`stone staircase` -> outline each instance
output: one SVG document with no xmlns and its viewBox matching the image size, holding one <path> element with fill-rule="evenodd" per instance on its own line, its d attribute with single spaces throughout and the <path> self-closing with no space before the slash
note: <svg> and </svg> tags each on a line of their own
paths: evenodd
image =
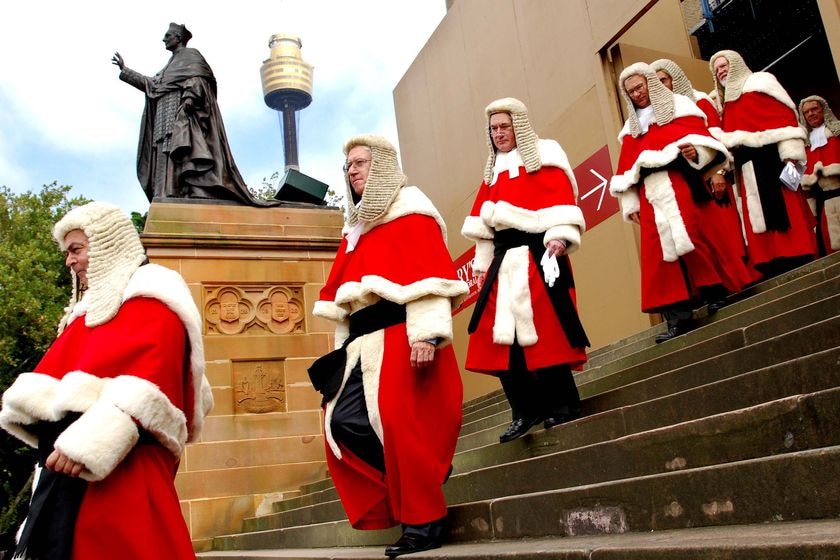
<svg viewBox="0 0 840 560">
<path fill-rule="evenodd" d="M 746 290 L 713 317 L 698 311 L 698 330 L 658 346 L 653 341 L 663 324 L 592 352 L 587 368 L 576 375 L 586 415 L 579 420 L 500 445 L 497 437 L 511 419 L 505 397 L 498 391 L 467 403 L 452 477 L 444 488 L 451 511 L 449 542 L 441 549 L 411 556 L 415 558 L 678 559 L 840 559 L 840 254 L 836 254 Z M 303 486 L 299 495 L 274 504 L 274 513 L 244 520 L 241 533 L 213 538 L 213 551 L 198 555 L 204 559 L 309 558 L 382 558 L 384 545 L 396 540 L 400 531 L 354 531 L 349 525 L 330 479 Z"/>
</svg>

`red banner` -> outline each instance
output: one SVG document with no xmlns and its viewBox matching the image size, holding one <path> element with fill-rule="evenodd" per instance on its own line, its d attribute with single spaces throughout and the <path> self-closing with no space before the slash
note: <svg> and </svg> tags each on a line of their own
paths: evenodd
<svg viewBox="0 0 840 560">
<path fill-rule="evenodd" d="M 612 176 L 612 167 L 607 146 L 605 145 L 584 161 L 573 170 L 578 186 L 578 204 L 583 212 L 586 223 L 586 229 L 590 230 L 620 210 L 618 200 L 609 194 L 609 180 Z"/>
<path fill-rule="evenodd" d="M 467 296 L 462 302 L 459 307 L 452 311 L 453 316 L 473 304 L 477 298 L 478 294 L 477 280 L 473 276 L 472 263 L 475 251 L 475 247 L 473 246 L 455 260 L 455 263 L 458 279 L 467 282 L 470 290 Z"/>
</svg>

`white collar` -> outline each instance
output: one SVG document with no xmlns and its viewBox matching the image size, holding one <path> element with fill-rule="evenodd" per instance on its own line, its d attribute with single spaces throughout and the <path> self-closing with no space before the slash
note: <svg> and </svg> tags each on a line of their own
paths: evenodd
<svg viewBox="0 0 840 560">
<path fill-rule="evenodd" d="M 810 135 L 810 146 L 811 152 L 826 145 L 827 141 L 826 128 L 824 124 L 811 130 Z"/>
</svg>

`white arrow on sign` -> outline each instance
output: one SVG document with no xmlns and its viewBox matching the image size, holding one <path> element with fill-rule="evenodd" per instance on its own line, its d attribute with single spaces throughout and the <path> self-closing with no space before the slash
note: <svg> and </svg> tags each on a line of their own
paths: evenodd
<svg viewBox="0 0 840 560">
<path fill-rule="evenodd" d="M 581 200 L 585 199 L 600 189 L 601 192 L 597 208 L 598 212 L 601 208 L 608 180 L 593 169 L 589 169 L 590 172 L 598 178 L 601 182 L 585 194 L 581 196 Z"/>
</svg>

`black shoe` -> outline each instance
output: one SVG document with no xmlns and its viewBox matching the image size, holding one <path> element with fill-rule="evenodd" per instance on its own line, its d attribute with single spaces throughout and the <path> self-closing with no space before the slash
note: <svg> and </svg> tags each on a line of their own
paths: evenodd
<svg viewBox="0 0 840 560">
<path fill-rule="evenodd" d="M 710 315 L 714 314 L 726 305 L 726 300 L 718 300 L 709 303 L 707 307 L 707 314 Z"/>
<path fill-rule="evenodd" d="M 499 436 L 500 443 L 505 443 L 516 439 L 526 434 L 530 429 L 530 428 L 539 423 L 543 419 L 534 417 L 532 418 L 522 418 L 514 419 L 503 434 Z"/>
<path fill-rule="evenodd" d="M 446 517 L 430 523 L 419 525 L 404 525 L 403 535 L 393 544 L 385 547 L 385 555 L 391 557 L 425 551 L 435 549 L 441 547 L 444 533 L 444 525 Z"/>
<path fill-rule="evenodd" d="M 655 340 L 656 344 L 659 344 L 686 333 L 689 330 L 675 326 L 673 326 L 668 328 L 666 332 L 656 335 Z"/>
<path fill-rule="evenodd" d="M 543 425 L 545 429 L 549 429 L 561 424 L 569 422 L 574 420 L 580 417 L 580 412 L 573 414 L 554 414 L 548 417 L 544 420 Z"/>
</svg>

